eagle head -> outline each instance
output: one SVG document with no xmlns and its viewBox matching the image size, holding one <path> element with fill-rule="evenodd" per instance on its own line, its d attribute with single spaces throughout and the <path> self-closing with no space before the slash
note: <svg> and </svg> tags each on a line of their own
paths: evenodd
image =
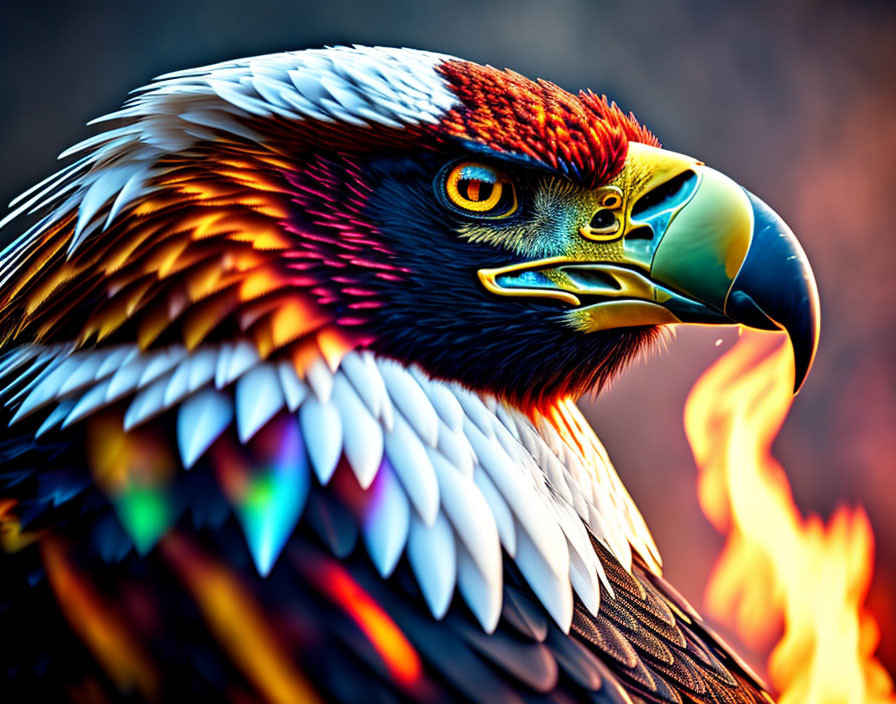
<svg viewBox="0 0 896 704">
<path fill-rule="evenodd" d="M 573 95 L 550 83 L 445 56 L 410 50 L 353 47 L 262 56 L 170 74 L 141 90 L 118 112 L 101 119 L 110 127 L 69 151 L 82 157 L 23 197 L 13 214 L 49 207 L 52 214 L 27 231 L 2 262 L 6 289 L 0 308 L 2 339 L 77 340 L 79 345 L 137 340 L 142 348 L 251 337 L 261 355 L 288 354 L 298 363 L 313 350 L 337 357 L 344 349 L 361 347 L 525 405 L 580 392 L 602 382 L 670 323 L 733 324 L 787 331 L 793 344 L 798 389 L 814 357 L 818 332 L 818 298 L 808 261 L 788 227 L 758 198 L 700 161 L 665 149 L 634 117 L 591 91 Z"/>
<path fill-rule="evenodd" d="M 73 161 L 15 201 L 11 215 L 40 217 L 0 254 L 0 419 L 0 548 L 22 554 L 3 556 L 0 661 L 34 699 L 54 701 L 83 691 L 112 702 L 105 687 L 148 699 L 251 697 L 281 701 L 370 699 L 503 701 L 554 696 L 563 700 L 765 701 L 769 698 L 661 577 L 657 545 L 574 399 L 604 381 L 670 323 L 739 324 L 787 331 L 793 344 L 798 388 L 814 356 L 818 332 L 818 296 L 807 260 L 788 227 L 754 195 L 696 159 L 662 149 L 651 133 L 605 98 L 437 54 L 401 49 L 343 47 L 254 57 L 170 74 L 135 92 L 122 109 L 97 121 L 102 130 L 65 153 Z M 469 609 L 451 609 L 455 586 Z"/>
</svg>

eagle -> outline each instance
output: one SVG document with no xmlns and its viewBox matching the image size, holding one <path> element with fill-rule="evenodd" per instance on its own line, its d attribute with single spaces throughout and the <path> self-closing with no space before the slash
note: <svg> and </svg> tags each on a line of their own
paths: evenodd
<svg viewBox="0 0 896 704">
<path fill-rule="evenodd" d="M 439 54 L 403 48 L 344 46 L 264 55 L 171 73 L 134 92 L 120 110 L 100 118 L 94 135 L 63 153 L 68 165 L 16 199 L 3 223 L 11 241 L 0 256 L 0 652 L 3 701 L 452 702 L 734 703 L 772 701 L 761 681 L 662 576 L 661 558 L 644 521 L 575 401 L 606 382 L 676 324 L 740 325 L 787 332 L 795 360 L 795 393 L 811 366 L 818 340 L 818 293 L 806 256 L 786 223 L 753 194 L 697 159 L 664 149 L 652 133 L 606 97 Z M 650 428 L 631 428 L 631 442 L 649 442 Z"/>
</svg>

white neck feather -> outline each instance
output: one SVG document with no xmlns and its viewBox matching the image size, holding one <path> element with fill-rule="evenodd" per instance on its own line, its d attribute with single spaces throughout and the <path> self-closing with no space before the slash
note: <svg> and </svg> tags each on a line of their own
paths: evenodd
<svg viewBox="0 0 896 704">
<path fill-rule="evenodd" d="M 574 591 L 588 609 L 596 614 L 602 586 L 613 594 L 587 533 L 591 533 L 629 570 L 633 549 L 657 572 L 660 558 L 647 528 L 591 428 L 571 400 L 560 403 L 543 415 L 531 417 L 492 396 L 476 394 L 458 384 L 431 379 L 423 372 L 365 352 L 349 352 L 334 371 L 319 357 L 300 379 L 290 362 L 262 361 L 248 342 L 203 346 L 190 353 L 180 346 L 145 353 L 129 345 L 71 353 L 68 347 L 23 346 L 14 350 L 0 365 L 0 382 L 8 386 L 2 401 L 15 412 L 13 422 L 38 411 L 49 412 L 38 434 L 77 423 L 113 402 L 127 401 L 124 428 L 131 429 L 172 408 L 178 415 L 178 446 L 184 467 L 188 469 L 233 422 L 240 442 L 248 442 L 271 417 L 283 411 L 298 414 L 313 474 L 326 487 L 343 457 L 364 490 L 376 483 L 377 501 L 371 501 L 361 522 L 364 540 L 373 562 L 383 575 L 389 575 L 403 554 L 407 555 L 432 613 L 439 618 L 449 606 L 455 584 L 486 630 L 494 629 L 501 611 L 503 550 L 515 562 L 539 599 L 563 629 L 570 628 Z"/>
</svg>

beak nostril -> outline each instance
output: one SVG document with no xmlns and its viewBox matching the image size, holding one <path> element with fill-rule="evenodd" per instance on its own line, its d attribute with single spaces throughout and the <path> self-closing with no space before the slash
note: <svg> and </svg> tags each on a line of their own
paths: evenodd
<svg viewBox="0 0 896 704">
<path fill-rule="evenodd" d="M 657 186 L 640 197 L 634 204 L 631 211 L 631 218 L 644 220 L 651 216 L 661 212 L 670 210 L 684 203 L 696 189 L 698 182 L 696 173 L 689 169 Z"/>
<path fill-rule="evenodd" d="M 625 240 L 643 240 L 650 241 L 654 239 L 654 231 L 649 225 L 641 225 L 630 230 L 625 236 Z"/>
</svg>

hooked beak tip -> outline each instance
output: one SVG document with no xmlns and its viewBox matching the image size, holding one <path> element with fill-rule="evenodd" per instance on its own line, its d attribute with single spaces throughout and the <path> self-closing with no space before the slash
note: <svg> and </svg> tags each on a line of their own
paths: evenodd
<svg viewBox="0 0 896 704">
<path fill-rule="evenodd" d="M 763 202 L 747 191 L 747 195 L 752 207 L 754 219 L 752 238 L 748 252 L 725 301 L 725 314 L 734 321 L 759 329 L 782 329 L 789 335 L 794 357 L 794 395 L 800 390 L 811 367 L 817 350 L 820 330 L 820 304 L 815 279 L 804 251 L 790 229 L 779 216 Z"/>
</svg>

